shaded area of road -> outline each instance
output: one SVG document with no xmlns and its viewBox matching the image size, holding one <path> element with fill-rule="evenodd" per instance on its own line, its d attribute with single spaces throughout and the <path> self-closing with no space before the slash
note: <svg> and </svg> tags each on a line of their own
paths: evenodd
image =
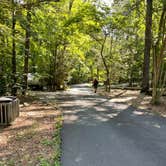
<svg viewBox="0 0 166 166">
<path fill-rule="evenodd" d="M 91 89 L 84 85 L 79 85 L 72 87 L 68 92 L 62 92 L 57 94 L 57 100 L 64 113 L 64 123 L 62 131 L 62 166 L 165 166 L 166 160 L 166 121 L 165 119 L 154 115 L 144 110 L 137 110 L 123 103 L 114 103 L 109 101 L 109 99 L 99 96 L 91 91 Z"/>
</svg>

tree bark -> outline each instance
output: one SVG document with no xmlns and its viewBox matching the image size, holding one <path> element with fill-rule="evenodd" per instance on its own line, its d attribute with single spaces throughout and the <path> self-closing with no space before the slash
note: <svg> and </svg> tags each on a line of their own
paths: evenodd
<svg viewBox="0 0 166 166">
<path fill-rule="evenodd" d="M 147 0 L 146 17 L 146 24 L 145 37 L 145 41 L 144 56 L 143 73 L 142 87 L 141 92 L 148 93 L 149 91 L 149 73 L 150 59 L 150 55 L 152 39 L 152 6 L 153 0 Z"/>
<path fill-rule="evenodd" d="M 15 29 L 16 21 L 15 14 L 16 10 L 15 12 L 15 7 L 14 0 L 12 0 L 12 83 L 11 94 L 14 96 L 16 96 L 17 92 L 16 84 L 17 80 L 16 75 L 16 50 L 15 35 Z"/>
<path fill-rule="evenodd" d="M 53 81 L 52 90 L 55 91 L 56 91 L 57 87 L 57 61 L 58 49 L 58 45 L 56 45 L 54 49 L 53 56 L 54 54 L 54 61 L 53 66 L 54 64 L 53 70 L 54 68 L 53 73 L 54 73 L 53 75 L 53 79 L 52 83 Z"/>
<path fill-rule="evenodd" d="M 29 6 L 31 5 L 27 6 L 27 17 L 26 15 L 27 21 L 26 31 L 25 42 L 25 51 L 24 66 L 24 75 L 23 86 L 23 90 L 22 94 L 25 95 L 26 95 L 26 93 L 28 86 L 28 80 L 29 64 L 30 48 L 30 37 L 31 21 L 31 6 Z"/>
<path fill-rule="evenodd" d="M 103 54 L 104 48 L 105 43 L 107 38 L 107 35 L 105 35 L 104 38 L 104 40 L 101 46 L 101 49 L 100 54 L 102 58 L 103 63 L 106 71 L 106 83 L 105 81 L 106 85 L 106 91 L 110 92 L 110 72 L 107 64 Z"/>
<path fill-rule="evenodd" d="M 164 58 L 165 54 L 164 53 L 166 50 L 166 38 L 165 34 L 166 30 L 166 4 L 163 4 L 163 10 L 161 15 L 159 27 L 158 34 L 158 39 L 154 46 L 153 47 L 153 80 L 152 84 L 153 88 L 152 91 L 152 103 L 155 104 L 159 103 L 160 102 L 160 98 L 162 94 L 162 92 L 165 82 L 166 77 L 166 73 L 163 73 L 164 68 L 162 68 L 164 64 Z M 163 79 L 162 81 L 162 77 L 164 77 Z"/>
</svg>

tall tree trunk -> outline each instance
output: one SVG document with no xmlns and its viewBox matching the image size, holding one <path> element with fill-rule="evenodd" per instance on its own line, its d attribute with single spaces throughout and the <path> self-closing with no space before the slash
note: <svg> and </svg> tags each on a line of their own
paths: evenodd
<svg viewBox="0 0 166 166">
<path fill-rule="evenodd" d="M 100 54 L 102 58 L 103 63 L 106 71 L 106 83 L 105 81 L 106 87 L 106 91 L 110 92 L 110 72 L 107 64 L 103 54 L 105 44 L 107 37 L 107 35 L 105 35 L 104 40 L 101 46 L 101 49 Z"/>
<path fill-rule="evenodd" d="M 152 39 L 152 6 L 153 0 L 147 0 L 146 17 L 146 24 L 145 37 L 145 41 L 144 56 L 143 73 L 142 87 L 141 92 L 148 93 L 149 91 L 149 73 L 150 59 L 150 55 Z"/>
<path fill-rule="evenodd" d="M 11 94 L 15 96 L 16 96 L 17 92 L 16 84 L 17 80 L 16 75 L 16 51 L 15 36 L 15 29 L 16 21 L 15 14 L 16 10 L 15 12 L 15 7 L 14 0 L 12 0 L 12 85 Z"/>
<path fill-rule="evenodd" d="M 159 27 L 158 34 L 158 39 L 156 43 L 154 44 L 153 49 L 153 80 L 152 84 L 153 88 L 152 93 L 152 103 L 154 103 L 155 104 L 160 102 L 160 98 L 162 94 L 162 92 L 164 88 L 166 76 L 166 72 L 164 72 L 164 60 L 166 49 L 166 35 L 165 37 L 166 29 L 166 4 L 163 4 L 163 10 L 161 15 Z"/>
<path fill-rule="evenodd" d="M 90 67 L 91 78 L 89 79 L 93 80 L 94 75 L 93 66 L 92 64 Z"/>
<path fill-rule="evenodd" d="M 65 44 L 61 47 L 64 47 L 62 48 L 59 47 L 57 55 L 58 60 L 57 67 L 56 84 L 58 89 L 64 89 L 65 87 L 64 83 L 66 76 L 65 77 L 66 73 L 65 61 L 66 63 L 65 56 L 65 52 L 67 47 Z M 80 72 L 81 67 L 81 65 L 79 70 Z"/>
<path fill-rule="evenodd" d="M 53 72 L 53 80 L 52 83 L 53 81 L 52 90 L 55 91 L 56 91 L 57 87 L 57 61 L 58 49 L 58 45 L 56 45 L 53 51 L 54 60 L 53 65 L 54 65 L 53 68 L 54 69 Z"/>
<path fill-rule="evenodd" d="M 31 7 L 29 4 L 27 7 L 27 17 L 26 15 L 27 21 L 26 31 L 25 42 L 25 51 L 24 66 L 24 73 L 23 88 L 23 95 L 26 95 L 26 93 L 28 86 L 28 77 L 29 67 L 29 63 L 30 47 L 30 37 L 31 21 Z"/>
<path fill-rule="evenodd" d="M 97 78 L 99 81 L 99 77 L 100 69 L 98 65 L 97 64 Z"/>
<path fill-rule="evenodd" d="M 5 60 L 5 57 L 3 56 L 4 54 L 4 50 L 3 49 L 1 50 L 0 59 L 1 59 L 0 64 L 0 96 L 1 96 L 5 95 L 6 91 L 6 80 L 4 76 L 5 76 L 4 66 L 5 62 L 4 64 Z M 2 39 L 2 43 L 4 44 L 5 43 L 4 36 Z"/>
</svg>

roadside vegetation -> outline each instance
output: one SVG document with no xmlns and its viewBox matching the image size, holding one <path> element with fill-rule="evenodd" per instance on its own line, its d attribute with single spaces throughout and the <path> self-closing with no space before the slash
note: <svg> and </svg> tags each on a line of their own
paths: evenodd
<svg viewBox="0 0 166 166">
<path fill-rule="evenodd" d="M 60 166 L 61 144 L 61 139 L 60 134 L 62 122 L 62 117 L 61 113 L 55 104 L 54 105 L 50 103 L 42 102 L 38 99 L 35 99 L 29 96 L 25 98 L 21 98 L 21 104 L 20 115 L 10 126 L 6 127 L 1 126 L 0 131 L 0 166 L 20 166 L 24 165 L 28 166 L 34 166 L 38 165 L 43 166 L 49 166 L 53 165 L 56 166 Z"/>
<path fill-rule="evenodd" d="M 152 104 L 152 96 L 150 95 L 146 95 L 142 93 L 140 93 L 140 90 L 134 90 L 131 88 L 130 90 L 130 87 L 127 87 L 127 89 L 121 88 L 115 89 L 117 88 L 111 89 L 111 91 L 110 92 L 106 92 L 104 89 L 104 87 L 100 87 L 98 90 L 98 94 L 106 97 L 110 100 L 108 101 L 114 102 L 126 104 L 133 107 L 137 110 L 143 110 L 146 112 L 148 111 L 149 114 L 156 114 L 159 116 L 166 117 L 166 96 L 162 96 L 160 100 L 161 100 L 161 103 L 157 105 Z M 142 113 L 139 114 L 143 114 L 143 111 Z"/>
</svg>

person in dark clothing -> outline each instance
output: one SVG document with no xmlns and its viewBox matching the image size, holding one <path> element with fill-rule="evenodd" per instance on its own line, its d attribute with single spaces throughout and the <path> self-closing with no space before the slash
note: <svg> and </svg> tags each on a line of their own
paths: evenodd
<svg viewBox="0 0 166 166">
<path fill-rule="evenodd" d="M 99 83 L 97 79 L 95 78 L 93 81 L 94 92 L 96 93 L 97 91 L 98 85 Z"/>
</svg>

